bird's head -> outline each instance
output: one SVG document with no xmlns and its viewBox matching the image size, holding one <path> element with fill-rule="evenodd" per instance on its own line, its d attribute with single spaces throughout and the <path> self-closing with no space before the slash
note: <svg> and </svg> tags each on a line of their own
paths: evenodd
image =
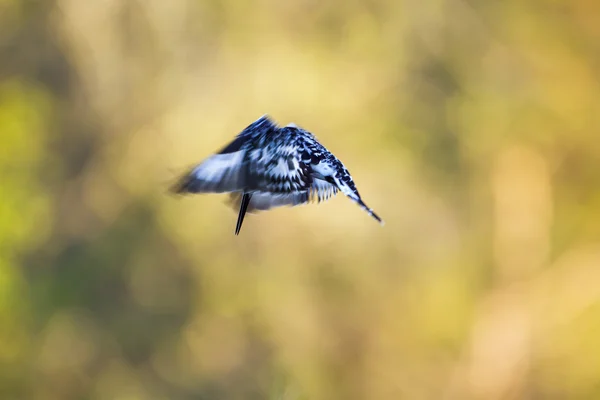
<svg viewBox="0 0 600 400">
<path fill-rule="evenodd" d="M 338 159 L 324 159 L 317 164 L 312 166 L 314 175 L 317 179 L 321 179 L 337 187 L 344 194 L 355 202 L 381 224 L 385 224 L 376 213 L 363 202 L 351 176 L 348 171 Z"/>
<path fill-rule="evenodd" d="M 343 193 L 347 196 L 355 200 L 359 200 L 360 196 L 350 175 L 342 163 L 338 160 L 325 159 L 313 166 L 313 171 L 316 177 L 325 181 L 335 186 Z"/>
</svg>

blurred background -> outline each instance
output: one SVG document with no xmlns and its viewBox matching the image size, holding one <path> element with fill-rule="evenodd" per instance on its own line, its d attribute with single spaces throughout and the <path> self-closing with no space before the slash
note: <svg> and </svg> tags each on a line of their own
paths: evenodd
<svg viewBox="0 0 600 400">
<path fill-rule="evenodd" d="M 504 0 L 356 1 L 72 0 L 0 0 L 0 399 L 591 399 L 600 397 L 600 6 L 595 0 Z M 266 112 L 283 125 L 293 121 L 311 131 L 348 166 L 366 202 L 387 221 L 384 229 L 342 195 L 320 205 L 279 209 L 246 218 L 240 237 L 233 236 L 237 214 L 225 206 L 225 196 L 174 197 L 165 192 L 176 176 L 229 142 L 239 131 Z"/>
</svg>

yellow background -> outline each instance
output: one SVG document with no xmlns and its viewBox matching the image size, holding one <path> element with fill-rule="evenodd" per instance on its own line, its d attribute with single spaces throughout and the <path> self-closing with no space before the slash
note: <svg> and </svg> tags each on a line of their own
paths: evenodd
<svg viewBox="0 0 600 400">
<path fill-rule="evenodd" d="M 600 7 L 598 1 L 530 0 L 327 1 L 63 0 L 30 1 L 0 0 L 0 399 L 594 399 L 600 396 Z M 225 196 L 173 197 L 166 190 L 176 176 L 229 142 L 240 130 L 266 112 L 283 125 L 292 121 L 313 132 L 349 168 L 366 203 L 387 222 L 383 228 L 342 195 L 320 205 L 278 209 L 246 218 L 240 237 L 233 236 L 236 214 L 224 205 Z"/>
</svg>

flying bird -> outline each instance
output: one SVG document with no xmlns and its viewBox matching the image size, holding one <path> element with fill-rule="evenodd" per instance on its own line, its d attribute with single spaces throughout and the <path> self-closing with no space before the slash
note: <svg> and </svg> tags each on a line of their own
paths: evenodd
<svg viewBox="0 0 600 400">
<path fill-rule="evenodd" d="M 350 174 L 341 161 L 319 143 L 314 135 L 292 123 L 284 127 L 280 127 L 270 119 L 268 115 L 264 115 L 248 126 L 228 145 L 193 168 L 179 179 L 171 188 L 172 192 L 180 194 L 203 193 L 229 193 L 232 204 L 240 207 L 235 232 L 238 236 L 247 212 L 260 211 L 282 206 L 293 206 L 326 200 L 340 191 L 353 201 L 380 223 L 384 224 L 381 218 L 363 202 Z"/>
</svg>

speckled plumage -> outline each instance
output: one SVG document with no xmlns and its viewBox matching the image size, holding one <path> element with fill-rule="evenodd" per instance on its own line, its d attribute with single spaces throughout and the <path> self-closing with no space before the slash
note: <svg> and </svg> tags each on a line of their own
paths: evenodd
<svg viewBox="0 0 600 400">
<path fill-rule="evenodd" d="M 172 189 L 177 193 L 230 193 L 232 203 L 241 206 L 235 234 L 239 233 L 246 212 L 268 209 L 284 205 L 293 206 L 314 201 L 318 202 L 326 200 L 341 191 L 382 224 L 382 220 L 362 201 L 350 174 L 341 162 L 330 152 L 309 132 L 293 124 L 282 127 L 277 126 L 266 114 L 248 126 L 227 146 L 194 168 L 180 179 Z"/>
</svg>

